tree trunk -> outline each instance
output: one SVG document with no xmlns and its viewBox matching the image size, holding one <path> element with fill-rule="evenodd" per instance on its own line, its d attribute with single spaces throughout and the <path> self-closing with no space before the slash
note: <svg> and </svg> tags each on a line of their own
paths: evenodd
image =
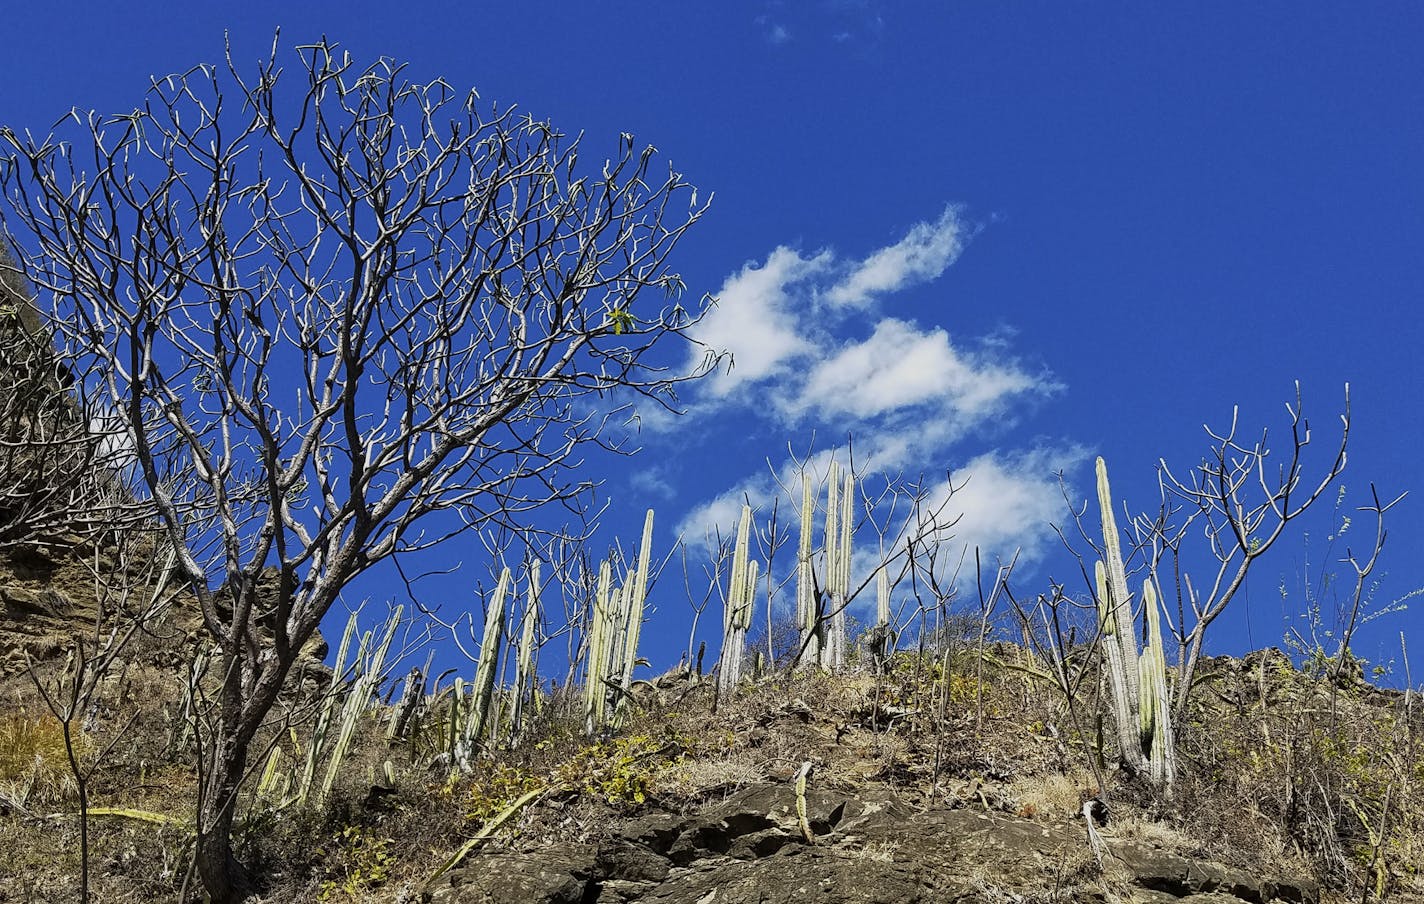
<svg viewBox="0 0 1424 904">
<path fill-rule="evenodd" d="M 239 904 L 257 891 L 250 872 L 237 860 L 233 852 L 232 837 L 239 792 L 245 774 L 249 751 L 256 725 L 243 703 L 262 706 L 261 702 L 250 699 L 261 694 L 261 687 L 250 691 L 244 688 L 243 663 L 239 655 L 225 655 L 226 665 L 221 689 L 216 735 L 209 740 L 208 772 L 202 778 L 203 786 L 199 804 L 196 861 L 199 876 L 212 904 Z M 267 711 L 264 705 L 258 712 Z"/>
<path fill-rule="evenodd" d="M 196 863 L 199 876 L 212 904 L 238 904 L 254 894 L 256 889 L 249 871 L 237 860 L 232 850 L 232 833 L 238 789 L 245 768 L 246 746 L 223 738 L 213 758 L 212 773 L 206 779 L 207 788 L 204 793 L 198 818 L 199 830 L 196 851 Z"/>
<path fill-rule="evenodd" d="M 231 815 L 226 817 L 227 825 L 217 828 L 199 838 L 197 848 L 197 863 L 198 873 L 211 904 L 239 904 L 254 894 L 256 890 L 249 873 L 233 855 L 231 847 Z"/>
</svg>

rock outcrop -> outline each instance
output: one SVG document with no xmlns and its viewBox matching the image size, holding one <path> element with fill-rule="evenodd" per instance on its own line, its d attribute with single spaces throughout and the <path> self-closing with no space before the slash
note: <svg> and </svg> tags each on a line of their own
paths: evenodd
<svg viewBox="0 0 1424 904">
<path fill-rule="evenodd" d="M 657 812 L 628 821 L 595 843 L 560 843 L 533 848 L 485 851 L 445 876 L 424 895 L 429 904 L 765 904 L 997 904 L 1058 901 L 1223 904 L 1235 902 L 1316 904 L 1320 892 L 1313 882 L 1298 877 L 1264 876 L 1185 856 L 1143 839 L 1113 837 L 1111 826 L 1103 832 L 1108 851 L 1100 867 L 1087 845 L 1084 825 L 1071 819 L 1041 821 L 969 808 L 918 811 L 886 788 L 852 794 L 812 788 L 805 795 L 805 816 L 812 840 L 805 838 L 793 785 L 754 785 L 689 817 Z"/>
</svg>

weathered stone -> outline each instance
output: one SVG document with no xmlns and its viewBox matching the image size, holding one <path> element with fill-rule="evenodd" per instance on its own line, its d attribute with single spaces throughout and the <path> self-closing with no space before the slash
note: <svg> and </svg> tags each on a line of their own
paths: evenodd
<svg viewBox="0 0 1424 904">
<path fill-rule="evenodd" d="M 435 904 L 585 904 L 595 871 L 596 848 L 588 845 L 558 844 L 528 853 L 492 852 L 479 856 L 470 866 L 450 873 L 427 894 L 426 901 Z"/>
<path fill-rule="evenodd" d="M 676 871 L 655 890 L 637 900 L 642 904 L 829 904 L 924 904 L 954 901 L 955 897 L 943 897 L 918 877 L 913 870 L 895 863 L 864 860 L 815 849 L 795 848 L 760 860 L 744 861 L 705 862 L 692 869 Z"/>
<path fill-rule="evenodd" d="M 621 904 L 778 904 L 782 902 L 847 902 L 851 904 L 969 904 L 1043 899 L 1044 889 L 1055 889 L 1056 900 L 1145 904 L 1226 904 L 1284 902 L 1316 904 L 1320 894 L 1311 883 L 1258 876 L 1222 865 L 1188 858 L 1140 841 L 1109 839 L 1111 876 L 1101 876 L 1080 824 L 1068 820 L 1047 824 L 1004 814 L 965 809 L 916 812 L 886 788 L 857 795 L 826 789 L 808 789 L 805 801 L 817 842 L 807 845 L 800 831 L 793 785 L 752 786 L 693 815 L 651 814 L 629 821 L 595 849 L 578 845 L 553 846 L 523 854 L 496 852 L 478 855 L 449 877 L 431 899 L 442 904 L 509 901 Z"/>
<path fill-rule="evenodd" d="M 770 856 L 789 844 L 796 842 L 798 837 L 778 828 L 771 828 L 740 836 L 733 841 L 727 852 L 731 858 L 746 860 Z"/>
<path fill-rule="evenodd" d="M 1111 850 L 1141 887 L 1180 897 L 1215 893 L 1226 894 L 1233 900 L 1263 904 L 1274 901 L 1314 904 L 1320 897 L 1318 885 L 1311 880 L 1258 875 L 1214 863 L 1189 859 L 1147 844 L 1129 841 L 1112 844 Z"/>
<path fill-rule="evenodd" d="M 600 846 L 597 853 L 596 864 L 600 875 L 617 877 L 623 880 L 643 882 L 662 882 L 667 876 L 672 865 L 666 858 L 642 844 L 624 839 L 615 839 Z"/>
<path fill-rule="evenodd" d="M 640 899 L 651 889 L 655 887 L 656 883 L 611 879 L 600 884 L 597 889 L 598 895 L 592 904 L 629 904 Z"/>
<path fill-rule="evenodd" d="M 653 813 L 631 820 L 623 826 L 619 832 L 620 837 L 640 844 L 659 854 L 666 855 L 683 830 L 684 820 L 670 813 Z"/>
</svg>

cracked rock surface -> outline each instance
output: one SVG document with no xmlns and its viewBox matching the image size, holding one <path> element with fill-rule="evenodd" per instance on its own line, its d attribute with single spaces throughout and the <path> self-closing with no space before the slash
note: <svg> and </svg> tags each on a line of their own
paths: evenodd
<svg viewBox="0 0 1424 904">
<path fill-rule="evenodd" d="M 1011 815 L 966 809 L 917 810 L 884 788 L 863 796 L 808 789 L 804 808 L 815 842 L 809 844 L 802 833 L 794 787 L 788 784 L 753 785 L 692 815 L 651 814 L 626 822 L 597 844 L 557 844 L 526 851 L 490 851 L 474 856 L 425 895 L 432 904 L 489 904 L 514 901 L 541 904 L 787 904 L 802 902 L 861 904 L 983 904 L 1063 901 L 1216 904 L 1320 901 L 1315 883 L 1299 877 L 1254 875 L 1213 862 L 1194 860 L 1135 839 L 1116 840 L 1105 834 L 1109 854 L 1100 869 L 1088 849 L 1083 826 L 1071 820 L 1040 822 Z"/>
</svg>

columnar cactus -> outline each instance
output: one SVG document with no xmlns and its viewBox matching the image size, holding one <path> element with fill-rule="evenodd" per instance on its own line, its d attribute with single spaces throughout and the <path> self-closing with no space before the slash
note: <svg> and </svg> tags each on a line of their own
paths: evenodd
<svg viewBox="0 0 1424 904">
<path fill-rule="evenodd" d="M 814 510 L 814 501 L 810 473 L 802 471 L 802 498 L 800 510 L 800 528 L 797 570 L 797 622 L 800 633 L 801 657 L 799 661 L 803 667 L 819 664 L 821 660 L 824 632 L 816 589 L 812 558 L 813 551 L 812 538 Z"/>
<path fill-rule="evenodd" d="M 628 596 L 625 606 L 625 631 L 621 650 L 622 656 L 621 686 L 624 693 L 620 698 L 619 707 L 620 717 L 633 679 L 633 674 L 637 661 L 637 649 L 639 645 L 650 565 L 651 547 L 654 513 L 651 508 L 646 514 L 639 550 L 636 571 L 628 576 L 625 592 Z"/>
<path fill-rule="evenodd" d="M 1174 735 L 1170 721 L 1170 699 L 1167 694 L 1165 660 L 1161 635 L 1159 606 L 1152 578 L 1144 580 L 1143 598 L 1148 648 L 1138 654 L 1134 617 L 1105 462 L 1100 456 L 1096 463 L 1098 499 L 1101 513 L 1105 558 L 1096 562 L 1095 575 L 1103 650 L 1121 754 L 1124 762 L 1134 771 L 1148 775 L 1160 787 L 1171 786 L 1176 774 Z"/>
<path fill-rule="evenodd" d="M 342 687 L 347 678 L 347 656 L 357 629 L 357 615 L 353 612 L 349 618 L 341 639 L 333 666 L 330 685 L 324 697 L 321 710 L 313 727 L 301 773 L 297 780 L 294 798 L 295 803 L 302 804 L 308 799 L 318 765 L 319 758 L 324 749 L 327 735 Z"/>
<path fill-rule="evenodd" d="M 1152 781 L 1160 787 L 1172 787 L 1176 778 L 1176 754 L 1174 730 L 1171 719 L 1171 699 L 1168 693 L 1165 654 L 1161 631 L 1159 601 L 1151 580 L 1144 581 L 1143 595 L 1146 618 L 1147 647 L 1139 658 L 1139 677 L 1140 705 L 1139 722 L 1142 737 L 1149 748 L 1149 769 Z"/>
<path fill-rule="evenodd" d="M 478 748 L 500 722 L 496 713 L 495 693 L 506 613 L 506 601 L 513 583 L 510 569 L 506 567 L 502 571 L 487 608 L 479 656 L 473 681 L 469 683 L 457 677 L 453 683 L 445 728 L 445 748 L 452 774 L 470 769 Z"/>
<path fill-rule="evenodd" d="M 517 652 L 510 726 L 510 742 L 517 743 L 524 728 L 526 706 L 537 692 L 537 675 L 535 665 L 537 627 L 539 616 L 540 561 L 535 560 L 530 564 L 528 594 Z"/>
<path fill-rule="evenodd" d="M 749 558 L 749 540 L 752 511 L 750 506 L 744 505 L 737 533 L 725 608 L 723 644 L 718 676 L 718 693 L 722 696 L 730 694 L 740 680 L 745 648 L 746 634 L 751 621 L 759 563 Z"/>
<path fill-rule="evenodd" d="M 587 640 L 587 662 L 585 682 L 585 731 L 592 736 L 605 727 L 608 692 L 607 681 L 610 658 L 608 649 L 615 619 L 614 603 L 611 592 L 612 578 L 611 562 L 605 561 L 601 564 L 594 597 L 592 615 Z"/>
<path fill-rule="evenodd" d="M 838 463 L 832 461 L 829 468 L 827 512 L 825 538 L 827 609 L 828 613 L 826 665 L 834 671 L 843 667 L 846 653 L 846 610 L 849 591 L 854 507 L 853 494 L 853 475 L 847 470 L 844 476 L 844 485 L 840 492 L 841 472 Z"/>
<path fill-rule="evenodd" d="M 882 566 L 877 574 L 877 613 L 875 626 L 869 633 L 866 641 L 870 659 L 877 670 L 883 669 L 894 652 L 897 638 L 894 630 L 890 623 L 890 578 L 887 570 Z"/>
<path fill-rule="evenodd" d="M 592 736 L 622 722 L 637 657 L 650 564 L 653 511 L 649 510 L 646 516 L 636 564 L 626 576 L 624 585 L 617 591 L 612 590 L 612 565 L 606 561 L 601 566 L 589 635 L 585 693 L 585 729 Z"/>
<path fill-rule="evenodd" d="M 890 584 L 888 571 L 882 567 L 877 574 L 877 611 L 876 628 L 888 628 L 890 624 Z"/>
<path fill-rule="evenodd" d="M 403 608 L 398 606 L 390 614 L 379 637 L 372 630 L 362 634 L 354 659 L 348 664 L 347 657 L 358 626 L 355 612 L 348 619 L 333 668 L 332 679 L 297 773 L 289 776 L 279 747 L 274 746 L 265 763 L 259 786 L 259 797 L 275 809 L 306 802 L 311 796 L 319 763 L 325 760 L 326 768 L 316 795 L 318 802 L 328 796 L 342 765 L 362 715 L 367 712 L 385 673 L 384 660 L 401 618 Z M 291 735 L 294 748 L 299 748 L 297 733 L 293 728 Z M 339 700 L 341 704 L 341 715 L 333 721 Z M 336 733 L 334 739 L 329 735 L 334 727 Z"/>
<path fill-rule="evenodd" d="M 798 624 L 801 634 L 801 667 L 818 665 L 835 671 L 843 666 L 846 652 L 846 607 L 849 595 L 854 517 L 854 482 L 852 473 L 846 470 L 843 483 L 840 465 L 833 460 L 829 467 L 826 515 L 824 534 L 825 579 L 822 596 L 817 593 L 813 564 L 812 540 L 814 501 L 809 474 L 803 471 L 797 585 Z"/>
<path fill-rule="evenodd" d="M 470 718 L 465 726 L 465 743 L 461 749 L 465 757 L 461 762 L 462 767 L 466 766 L 477 745 L 483 741 L 487 728 L 495 724 L 492 714 L 495 684 L 498 673 L 506 613 L 506 603 L 513 581 L 510 569 L 506 566 L 502 571 L 487 609 L 479 659 L 473 682 Z"/>
</svg>

